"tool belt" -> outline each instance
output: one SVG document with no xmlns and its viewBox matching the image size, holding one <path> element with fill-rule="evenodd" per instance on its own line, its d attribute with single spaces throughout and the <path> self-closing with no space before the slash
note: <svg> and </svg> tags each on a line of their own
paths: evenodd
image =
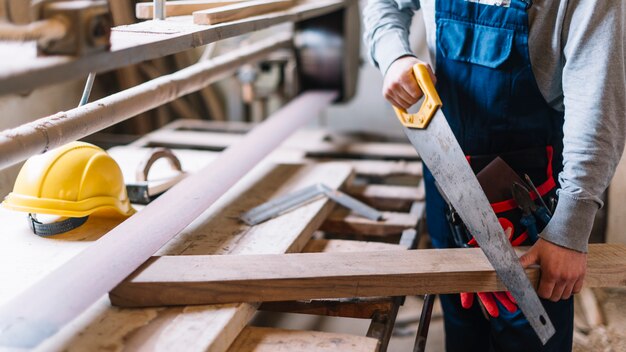
<svg viewBox="0 0 626 352">
<path fill-rule="evenodd" d="M 544 148 L 536 148 L 495 155 L 467 156 L 468 161 L 477 175 L 478 180 L 503 228 L 512 228 L 511 242 L 513 246 L 533 244 L 538 234 L 547 224 L 549 217 L 545 218 L 532 212 L 526 214 L 513 196 L 512 188 L 515 183 L 522 185 L 528 193 L 529 197 L 539 209 L 542 203 L 538 202 L 537 195 L 530 184 L 525 179 L 525 175 L 529 176 L 538 193 L 552 211 L 556 205 L 556 183 L 553 171 L 553 148 L 549 146 Z M 459 247 L 469 247 L 477 245 L 475 241 L 451 206 L 449 206 L 446 215 L 455 244 Z M 527 224 L 529 220 L 536 221 L 536 229 Z"/>
</svg>

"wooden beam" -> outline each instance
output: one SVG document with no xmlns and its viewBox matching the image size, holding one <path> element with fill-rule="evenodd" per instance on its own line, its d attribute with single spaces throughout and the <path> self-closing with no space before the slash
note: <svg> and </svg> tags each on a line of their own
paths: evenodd
<svg viewBox="0 0 626 352">
<path fill-rule="evenodd" d="M 222 6 L 235 4 L 248 1 L 250 0 L 182 0 L 180 1 L 167 1 L 165 5 L 166 7 L 166 14 L 168 17 L 173 16 L 177 16 L 190 15 L 196 11 L 204 10 Z M 152 19 L 154 9 L 153 2 L 140 2 L 136 4 L 135 14 L 138 19 Z"/>
<path fill-rule="evenodd" d="M 455 249 L 334 253 L 305 253 L 289 255 L 272 255 L 236 257 L 228 256 L 173 256 L 152 258 L 110 293 L 112 303 L 119 306 L 132 307 L 195 304 L 207 304 L 250 301 L 274 301 L 381 296 L 400 296 L 433 293 L 450 293 L 506 290 L 479 247 L 470 249 Z M 626 245 L 608 244 L 592 244 L 589 249 L 588 266 L 585 282 L 586 287 L 603 287 L 626 286 Z M 526 269 L 530 281 L 537 285 L 540 273 L 539 267 Z"/>
<path fill-rule="evenodd" d="M 215 160 L 197 173 L 188 177 L 144 208 L 141 212 L 130 218 L 102 237 L 98 241 L 0 308 L 0 343 L 12 347 L 33 347 L 59 330 L 104 295 L 211 206 L 295 130 L 318 115 L 319 111 L 332 102 L 337 97 L 335 92 L 310 92 L 304 94 L 281 109 L 262 124 L 246 135 L 245 140 L 221 153 Z M 69 290 L 82 293 L 71 300 L 63 299 Z M 172 217 L 172 209 L 177 209 L 176 215 Z M 41 292 L 46 292 L 46 296 L 41 296 Z"/>
<path fill-rule="evenodd" d="M 294 5 L 294 0 L 253 0 L 225 6 L 217 7 L 205 10 L 195 11 L 193 14 L 194 23 L 200 25 L 213 25 L 247 18 L 261 15 L 272 12 L 284 10 Z"/>
<path fill-rule="evenodd" d="M 271 328 L 254 327 L 248 326 L 242 331 L 228 351 L 233 352 L 329 352 L 341 351 L 362 352 L 377 352 L 379 343 L 377 339 L 368 337 L 327 332 L 290 330 Z"/>
<path fill-rule="evenodd" d="M 403 211 L 407 210 L 416 201 L 423 201 L 425 194 L 423 183 L 416 187 L 407 186 L 371 184 L 354 186 L 349 187 L 348 191 L 351 195 L 380 210 Z"/>
<path fill-rule="evenodd" d="M 308 1 L 282 12 L 263 15 L 244 20 L 212 26 L 195 25 L 181 18 L 162 21 L 148 21 L 114 28 L 111 37 L 111 47 L 110 51 L 96 53 L 82 57 L 57 56 L 37 57 L 34 43 L 26 45 L 22 43 L 2 43 L 3 50 L 12 54 L 0 57 L 0 64 L 3 68 L 0 72 L 0 95 L 16 92 L 25 92 L 41 86 L 85 77 L 91 72 L 100 73 L 152 59 L 158 58 L 228 38 L 270 27 L 282 23 L 297 22 L 331 13 L 342 9 L 354 0 L 320 0 L 318 1 Z"/>
<path fill-rule="evenodd" d="M 322 299 L 318 300 L 292 301 L 268 302 L 262 303 L 258 310 L 265 311 L 304 314 L 365 319 L 371 319 L 376 312 L 386 312 L 391 311 L 395 302 L 394 297 L 376 297 L 372 298 L 338 299 L 326 300 Z"/>
<path fill-rule="evenodd" d="M 420 159 L 416 151 L 412 145 L 408 143 L 392 143 L 370 142 L 350 143 L 344 144 L 328 142 L 324 142 L 313 146 L 307 146 L 305 149 L 307 157 L 318 158 L 338 158 L 380 160 L 392 160 L 419 161 Z"/>
<path fill-rule="evenodd" d="M 376 236 L 384 236 L 401 234 L 404 230 L 415 228 L 422 217 L 424 209 L 424 202 L 414 202 L 413 210 L 409 212 L 383 212 L 384 220 L 376 221 L 365 218 L 345 208 L 337 208 L 328 218 L 321 227 L 320 230 L 332 233 L 341 234 L 354 234 Z"/>
</svg>

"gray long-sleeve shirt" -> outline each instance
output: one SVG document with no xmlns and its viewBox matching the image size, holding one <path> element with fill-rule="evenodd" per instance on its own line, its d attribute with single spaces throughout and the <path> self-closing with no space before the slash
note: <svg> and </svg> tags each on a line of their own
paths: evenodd
<svg viewBox="0 0 626 352">
<path fill-rule="evenodd" d="M 624 0 L 608 1 L 584 0 L 534 0 L 529 10 L 529 48 L 532 68 L 542 95 L 551 106 L 565 114 L 564 134 L 563 169 L 559 176 L 559 201 L 554 216 L 541 235 L 544 239 L 565 247 L 585 252 L 596 212 L 602 206 L 601 195 L 607 187 L 623 152 L 626 133 L 626 29 L 626 5 Z M 421 8 L 425 23 L 431 62 L 436 63 L 435 0 L 370 0 L 364 10 L 365 40 L 369 47 L 371 60 L 384 74 L 392 63 L 401 56 L 412 55 L 408 40 L 408 31 L 413 14 Z"/>
</svg>

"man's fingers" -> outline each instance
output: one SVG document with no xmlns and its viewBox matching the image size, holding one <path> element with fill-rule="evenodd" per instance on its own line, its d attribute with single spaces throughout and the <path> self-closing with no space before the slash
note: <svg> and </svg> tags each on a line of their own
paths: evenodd
<svg viewBox="0 0 626 352">
<path fill-rule="evenodd" d="M 539 258 L 536 251 L 533 245 L 526 253 L 520 257 L 520 262 L 522 266 L 522 267 L 526 268 L 531 265 L 535 264 L 539 264 Z"/>
<path fill-rule="evenodd" d="M 573 283 L 567 283 L 565 286 L 565 288 L 561 296 L 561 299 L 566 300 L 570 298 L 572 294 L 573 290 L 573 288 L 576 282 L 571 282 Z"/>
<path fill-rule="evenodd" d="M 555 285 L 557 281 L 542 277 L 540 281 L 539 287 L 537 291 L 537 294 L 542 298 L 546 299 L 550 299 L 551 296 Z"/>
<path fill-rule="evenodd" d="M 422 94 L 421 90 L 415 79 L 412 76 L 408 79 L 404 79 L 401 83 L 401 85 L 403 89 L 409 96 L 414 102 L 416 102 L 421 98 Z"/>
<path fill-rule="evenodd" d="M 577 280 L 573 287 L 572 292 L 573 294 L 577 294 L 582 290 L 583 284 L 583 278 L 581 278 Z"/>
<path fill-rule="evenodd" d="M 398 88 L 396 92 L 395 92 L 399 99 L 400 99 L 405 102 L 405 104 L 408 106 L 404 108 L 407 109 L 409 108 L 417 102 L 417 99 L 414 99 L 403 87 L 399 87 L 401 88 Z"/>
<path fill-rule="evenodd" d="M 552 292 L 549 298 L 551 302 L 558 302 L 563 296 L 563 294 L 566 288 L 566 282 L 558 282 L 554 287 Z"/>
</svg>

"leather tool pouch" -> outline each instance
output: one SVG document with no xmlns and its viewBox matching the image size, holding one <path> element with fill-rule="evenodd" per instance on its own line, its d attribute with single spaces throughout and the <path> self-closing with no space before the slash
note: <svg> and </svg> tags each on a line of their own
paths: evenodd
<svg viewBox="0 0 626 352">
<path fill-rule="evenodd" d="M 556 183 L 553 176 L 552 157 L 553 151 L 551 146 L 544 148 L 537 148 L 498 155 L 482 156 L 469 156 L 468 160 L 477 176 L 478 180 L 504 229 L 509 227 L 513 228 L 511 240 L 513 246 L 526 245 L 532 244 L 524 227 L 519 223 L 523 213 L 513 198 L 511 188 L 515 181 L 529 188 L 527 182 L 522 179 L 524 174 L 529 175 L 545 202 L 550 206 L 552 197 L 556 202 Z M 475 246 L 476 243 L 460 221 L 453 209 L 449 209 L 446 215 L 456 244 L 460 247 Z M 540 233 L 546 224 L 537 219 L 537 229 Z"/>
</svg>

